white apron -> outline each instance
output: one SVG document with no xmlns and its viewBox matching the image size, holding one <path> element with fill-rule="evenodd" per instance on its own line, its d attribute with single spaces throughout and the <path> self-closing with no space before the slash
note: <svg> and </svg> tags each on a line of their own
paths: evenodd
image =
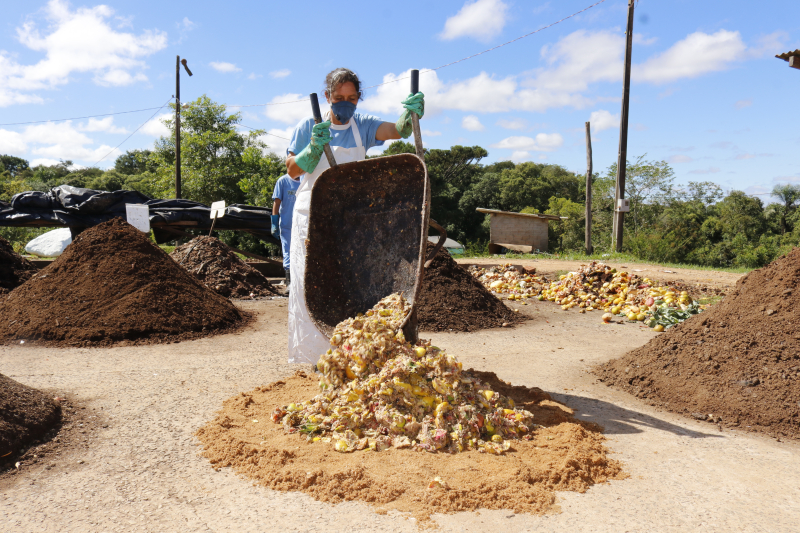
<svg viewBox="0 0 800 533">
<path fill-rule="evenodd" d="M 330 166 L 324 153 L 312 174 L 306 174 L 297 191 L 292 222 L 290 257 L 290 272 L 291 278 L 288 315 L 288 345 L 289 363 L 301 363 L 316 364 L 320 356 L 331 347 L 329 339 L 319 331 L 310 318 L 305 301 L 304 282 L 306 250 L 305 242 L 308 234 L 310 199 L 313 186 L 318 176 Z M 355 119 L 351 118 L 347 125 L 331 125 L 331 129 L 340 131 L 351 127 L 356 145 L 354 148 L 331 147 L 337 164 L 361 160 L 365 159 L 366 153 Z"/>
</svg>

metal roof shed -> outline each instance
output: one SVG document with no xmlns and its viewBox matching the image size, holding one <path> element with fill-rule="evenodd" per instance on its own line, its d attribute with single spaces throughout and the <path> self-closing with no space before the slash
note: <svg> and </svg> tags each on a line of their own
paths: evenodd
<svg viewBox="0 0 800 533">
<path fill-rule="evenodd" d="M 786 52 L 775 56 L 775 57 L 783 60 L 788 62 L 790 67 L 800 69 L 800 49 L 796 49 L 795 51 Z"/>
</svg>

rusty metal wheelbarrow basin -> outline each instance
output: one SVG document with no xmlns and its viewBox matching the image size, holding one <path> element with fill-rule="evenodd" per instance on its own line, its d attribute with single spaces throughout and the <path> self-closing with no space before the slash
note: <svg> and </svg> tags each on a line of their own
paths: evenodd
<svg viewBox="0 0 800 533">
<path fill-rule="evenodd" d="M 401 293 L 413 307 L 421 287 L 428 234 L 430 199 L 430 186 L 425 164 L 416 156 L 409 153 L 342 164 L 325 170 L 317 179 L 311 193 L 308 235 L 306 243 L 305 298 L 310 317 L 320 331 L 329 336 L 339 322 L 371 308 L 381 299 L 395 292 Z"/>
</svg>

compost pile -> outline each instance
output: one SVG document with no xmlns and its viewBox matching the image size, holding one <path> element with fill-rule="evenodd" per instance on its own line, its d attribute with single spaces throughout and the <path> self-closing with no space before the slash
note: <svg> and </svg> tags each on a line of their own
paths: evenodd
<svg viewBox="0 0 800 533">
<path fill-rule="evenodd" d="M 10 244 L 0 236 L 0 295 L 6 294 L 20 285 L 24 283 L 39 270 L 27 260 L 15 252 Z"/>
<path fill-rule="evenodd" d="M 516 409 L 513 401 L 492 390 L 475 376 L 462 372 L 461 364 L 451 355 L 425 341 L 413 346 L 405 341 L 400 325 L 410 309 L 403 297 L 396 293 L 385 298 L 364 314 L 348 319 L 337 325 L 331 338 L 331 344 L 336 347 L 320 357 L 317 367 L 322 374 L 321 393 L 312 399 L 277 408 L 271 418 L 291 433 L 300 432 L 312 441 L 333 442 L 335 451 L 346 452 L 367 449 L 381 451 L 392 446 L 398 448 L 415 447 L 432 452 L 438 451 L 457 452 L 472 450 L 498 454 L 508 450 L 512 439 L 529 438 L 535 427 L 532 414 L 524 409 Z"/>
<path fill-rule="evenodd" d="M 452 331 L 467 332 L 496 327 L 507 326 L 525 319 L 525 315 L 520 315 L 504 305 L 499 299 L 492 294 L 472 275 L 455 261 L 443 247 L 425 271 L 422 287 L 416 303 L 419 327 L 422 331 Z M 428 244 L 427 253 L 432 251 L 434 245 Z"/>
<path fill-rule="evenodd" d="M 202 336 L 236 327 L 242 323 L 243 315 L 231 302 L 202 285 L 138 230 L 124 221 L 117 218 L 90 228 L 81 233 L 53 263 L 36 274 L 31 280 L 8 295 L 0 312 L 0 341 L 35 341 L 62 346 L 100 346 L 122 341 L 132 341 L 136 343 L 171 342 Z"/>
<path fill-rule="evenodd" d="M 298 371 L 295 376 L 228 399 L 217 417 L 197 432 L 204 454 L 217 469 L 228 466 L 272 489 L 307 492 L 317 499 L 329 502 L 359 500 L 379 506 L 381 510 L 398 509 L 427 521 L 432 514 L 482 509 L 511 509 L 517 512 L 543 513 L 552 508 L 555 490 L 586 491 L 592 484 L 625 477 L 618 462 L 608 458 L 599 426 L 574 419 L 570 409 L 553 401 L 540 389 L 512 386 L 490 373 L 464 370 L 453 356 L 423 340 L 413 346 L 405 342 L 400 326 L 409 306 L 397 293 L 382 300 L 372 309 L 337 325 L 330 341 L 335 347 L 321 357 L 317 365 L 323 376 L 319 382 Z"/>
<path fill-rule="evenodd" d="M 493 294 L 502 299 L 504 297 L 509 301 L 518 301 L 525 306 L 525 299 L 537 297 L 543 285 L 547 284 L 548 280 L 544 277 L 535 276 L 535 271 L 519 271 L 509 263 L 485 268 L 473 266 L 468 271 Z"/>
<path fill-rule="evenodd" d="M 780 436 L 800 437 L 800 309 L 796 302 L 800 292 L 800 248 L 795 249 L 763 268 L 750 273 L 739 280 L 733 292 L 702 314 L 682 323 L 621 358 L 603 365 L 598 371 L 602 379 L 656 405 L 700 419 L 711 420 L 726 426 L 737 426 Z"/>
<path fill-rule="evenodd" d="M 0 373 L 0 460 L 41 438 L 55 425 L 61 420 L 61 409 L 60 404 L 40 391 L 26 386 Z"/>
<path fill-rule="evenodd" d="M 176 248 L 170 255 L 176 262 L 191 273 L 202 283 L 210 289 L 225 297 L 237 298 L 274 296 L 278 294 L 269 281 L 263 274 L 240 259 L 232 249 L 224 243 L 213 237 L 207 236 L 199 236 Z"/>
</svg>

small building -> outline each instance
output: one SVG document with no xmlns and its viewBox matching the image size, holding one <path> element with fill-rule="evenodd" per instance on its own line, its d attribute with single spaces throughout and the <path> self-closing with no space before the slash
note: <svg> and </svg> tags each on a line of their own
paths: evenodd
<svg viewBox="0 0 800 533">
<path fill-rule="evenodd" d="M 548 251 L 548 225 L 551 220 L 557 221 L 563 218 L 555 215 L 537 214 L 528 214 L 487 209 L 477 208 L 478 212 L 490 215 L 490 234 L 489 253 L 499 253 L 501 248 L 527 253 L 535 251 Z"/>
<path fill-rule="evenodd" d="M 790 67 L 800 69 L 800 49 L 796 49 L 796 50 L 780 54 L 775 56 L 775 57 L 783 60 L 788 62 Z"/>
</svg>

